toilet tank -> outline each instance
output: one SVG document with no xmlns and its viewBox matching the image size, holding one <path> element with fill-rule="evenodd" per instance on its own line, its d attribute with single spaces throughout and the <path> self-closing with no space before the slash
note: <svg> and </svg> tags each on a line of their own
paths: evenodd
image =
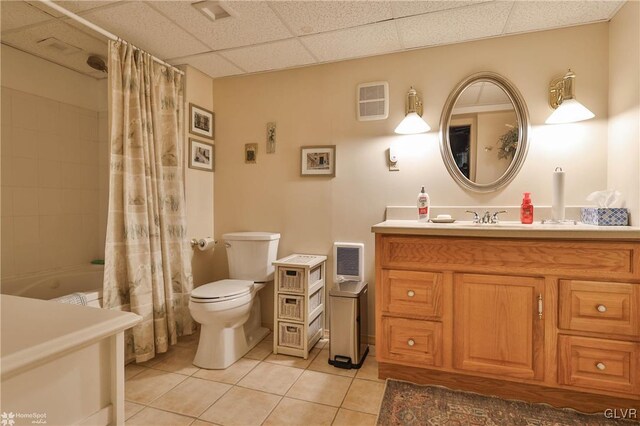
<svg viewBox="0 0 640 426">
<path fill-rule="evenodd" d="M 238 232 L 223 234 L 228 260 L 230 279 L 237 279 L 248 280 L 256 282 L 264 282 L 273 280 L 274 267 L 272 264 L 277 258 L 277 251 L 280 237 L 280 233 L 258 232 Z"/>
</svg>

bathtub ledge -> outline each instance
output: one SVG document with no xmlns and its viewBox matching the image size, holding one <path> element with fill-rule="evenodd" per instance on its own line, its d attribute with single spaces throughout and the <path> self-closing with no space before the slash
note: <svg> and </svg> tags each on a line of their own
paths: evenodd
<svg viewBox="0 0 640 426">
<path fill-rule="evenodd" d="M 0 295 L 2 331 L 1 329 L 1 376 L 3 380 L 68 353 L 95 343 L 106 337 L 119 333 L 138 323 L 142 317 L 133 313 L 109 310 L 6 295 Z"/>
</svg>

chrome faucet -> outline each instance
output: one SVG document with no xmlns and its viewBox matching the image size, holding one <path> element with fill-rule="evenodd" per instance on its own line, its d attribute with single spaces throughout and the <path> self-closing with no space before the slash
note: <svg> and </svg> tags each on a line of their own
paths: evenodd
<svg viewBox="0 0 640 426">
<path fill-rule="evenodd" d="M 476 224 L 481 223 L 480 217 L 477 212 L 469 210 L 465 211 L 474 215 L 473 219 L 473 223 Z"/>
<path fill-rule="evenodd" d="M 484 215 L 481 217 L 477 212 L 468 210 L 466 212 L 474 215 L 473 220 L 473 224 L 495 224 L 499 223 L 499 214 L 505 213 L 508 211 L 497 211 L 492 214 L 488 211 L 485 211 Z"/>
</svg>

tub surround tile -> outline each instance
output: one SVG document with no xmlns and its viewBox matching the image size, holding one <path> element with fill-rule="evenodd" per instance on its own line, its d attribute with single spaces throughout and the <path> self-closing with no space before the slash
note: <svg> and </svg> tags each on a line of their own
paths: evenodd
<svg viewBox="0 0 640 426">
<path fill-rule="evenodd" d="M 323 349 L 316 357 L 309 366 L 308 369 L 310 370 L 352 378 L 355 377 L 358 370 L 354 369 L 346 369 L 338 368 L 333 366 L 328 363 L 329 357 L 329 349 Z"/>
<path fill-rule="evenodd" d="M 240 386 L 275 394 L 284 395 L 300 376 L 304 371 L 301 369 L 262 362 L 242 379 L 238 384 Z"/>
<path fill-rule="evenodd" d="M 340 408 L 332 425 L 335 426 L 376 426 L 377 417 L 376 415 L 368 414 Z"/>
<path fill-rule="evenodd" d="M 144 404 L 148 404 L 174 387 L 181 382 L 186 379 L 186 376 L 153 369 L 149 369 L 140 373 L 128 380 L 125 387 L 125 399 L 130 401 Z"/>
<path fill-rule="evenodd" d="M 264 425 L 275 426 L 280 426 L 289 425 L 293 426 L 302 425 L 312 425 L 316 426 L 325 425 L 331 425 L 332 422 L 337 412 L 337 408 L 329 407 L 324 405 L 287 398 L 285 396 L 268 418 Z"/>
<path fill-rule="evenodd" d="M 279 396 L 258 391 L 239 387 L 233 387 L 200 416 L 200 419 L 225 426 L 244 426 L 261 425 L 282 398 Z"/>
<path fill-rule="evenodd" d="M 134 425 L 147 426 L 151 425 L 158 426 L 188 426 L 193 422 L 193 418 L 180 415 L 152 408 L 147 407 L 126 421 L 127 425 Z"/>
<path fill-rule="evenodd" d="M 197 417 L 200 415 L 231 388 L 231 385 L 190 377 L 179 384 L 168 392 L 152 402 L 149 406 L 189 416 Z"/>
<path fill-rule="evenodd" d="M 226 369 L 222 370 L 213 370 L 201 369 L 194 374 L 194 377 L 230 384 L 236 384 L 246 375 L 259 364 L 260 361 L 241 358 L 241 359 L 237 361 Z"/>
<path fill-rule="evenodd" d="M 310 365 L 316 356 L 320 353 L 320 349 L 315 348 L 310 351 L 307 359 L 287 355 L 279 354 L 272 354 L 267 357 L 264 361 L 275 364 L 290 367 L 305 369 Z"/>
<path fill-rule="evenodd" d="M 336 407 L 340 407 L 352 381 L 351 378 L 306 370 L 289 390 L 286 395 L 288 397 L 313 402 L 319 403 Z"/>
<path fill-rule="evenodd" d="M 379 407 L 384 393 L 385 384 L 368 380 L 354 379 L 342 405 L 343 408 L 349 409 L 376 415 L 379 411 Z"/>
</svg>

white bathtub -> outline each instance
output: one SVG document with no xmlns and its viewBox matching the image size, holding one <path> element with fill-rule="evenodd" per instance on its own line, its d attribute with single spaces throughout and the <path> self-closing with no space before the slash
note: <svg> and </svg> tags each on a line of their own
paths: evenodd
<svg viewBox="0 0 640 426">
<path fill-rule="evenodd" d="M 103 265 L 87 265 L 83 266 L 62 269 L 54 271 L 13 278 L 3 279 L 1 290 L 2 294 L 6 294 L 37 299 L 48 300 L 75 293 L 83 293 L 87 299 L 88 306 L 101 307 L 102 303 L 102 292 L 104 269 Z"/>
</svg>

